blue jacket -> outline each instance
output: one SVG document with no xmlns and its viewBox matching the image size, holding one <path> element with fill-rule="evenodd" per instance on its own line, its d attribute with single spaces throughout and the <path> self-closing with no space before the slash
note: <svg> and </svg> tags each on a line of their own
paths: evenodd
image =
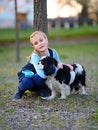
<svg viewBox="0 0 98 130">
<path fill-rule="evenodd" d="M 18 72 L 18 78 L 20 83 L 25 76 L 25 73 L 22 72 L 25 72 L 26 70 L 30 70 L 31 72 L 37 73 L 38 72 L 39 76 L 41 76 L 42 78 L 46 78 L 46 76 L 43 74 L 43 72 L 39 73 L 40 71 L 38 71 L 37 69 L 40 69 L 38 67 L 36 68 L 37 65 L 40 59 L 38 55 L 34 53 L 33 56 L 31 56 L 31 60 L 30 60 L 30 63 L 27 63 L 26 65 L 22 67 L 22 69 Z M 57 61 L 59 61 L 58 54 L 56 53 L 56 51 L 53 50 L 54 50 L 49 48 L 48 50 L 49 50 L 49 54 L 48 54 L 49 56 L 56 58 Z M 37 59 L 37 63 L 36 63 L 36 59 Z M 35 58 L 33 59 L 33 57 Z M 58 59 L 58 60 L 57 59 Z M 34 63 L 33 63 L 34 62 Z M 36 69 L 35 69 L 36 68 Z"/>
</svg>

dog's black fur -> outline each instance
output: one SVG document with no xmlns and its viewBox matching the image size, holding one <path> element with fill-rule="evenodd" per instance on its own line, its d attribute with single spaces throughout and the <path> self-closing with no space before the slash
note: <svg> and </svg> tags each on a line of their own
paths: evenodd
<svg viewBox="0 0 98 130">
<path fill-rule="evenodd" d="M 74 90 L 78 92 L 80 87 L 81 89 L 82 87 L 82 94 L 86 94 L 85 95 L 87 94 L 85 90 L 86 85 L 85 81 L 86 83 L 86 72 L 83 66 L 79 64 L 74 63 L 73 65 L 72 63 L 73 69 L 72 73 L 70 69 L 67 65 L 63 65 L 63 68 L 57 69 L 59 70 L 55 73 L 57 65 L 57 61 L 54 58 L 50 57 L 47 56 L 47 57 L 42 58 L 40 62 L 41 65 L 43 65 L 43 68 L 45 75 L 49 77 L 50 78 L 46 80 L 52 80 L 48 82 L 55 82 L 50 84 L 54 84 L 57 81 L 59 81 L 59 88 L 61 89 L 62 84 L 65 84 L 65 86 L 69 86 L 70 90 L 70 92 Z M 48 87 L 51 89 L 52 92 L 53 88 Z M 51 97 L 50 99 L 52 99 Z"/>
<path fill-rule="evenodd" d="M 47 76 L 51 75 L 55 73 L 55 67 L 57 66 L 57 62 L 54 58 L 50 57 L 46 56 L 48 57 L 46 57 L 41 60 L 41 64 L 44 65 L 43 69 L 46 76 Z M 47 61 L 48 61 L 48 62 L 47 63 Z M 39 62 L 39 64 L 40 64 L 40 63 Z"/>
<path fill-rule="evenodd" d="M 70 69 L 67 65 L 63 65 L 63 69 L 59 69 L 57 72 L 56 77 L 55 75 L 56 81 L 57 79 L 60 83 L 64 82 L 62 83 L 69 84 L 71 89 L 72 92 L 73 88 L 77 91 L 78 91 L 80 87 L 79 88 L 79 83 L 84 86 L 86 87 L 86 82 L 85 84 L 86 80 L 86 74 L 85 70 L 83 66 L 81 66 L 83 70 L 82 69 L 81 73 L 77 72 L 76 74 L 75 69 L 77 68 L 77 64 L 73 63 L 75 64 L 72 64 L 73 68 L 73 70 L 75 73 L 75 77 L 74 81 L 70 84 L 71 75 L 70 74 Z"/>
</svg>

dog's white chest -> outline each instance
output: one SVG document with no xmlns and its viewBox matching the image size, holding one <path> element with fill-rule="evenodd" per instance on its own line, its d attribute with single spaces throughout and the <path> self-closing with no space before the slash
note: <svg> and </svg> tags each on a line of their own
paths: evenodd
<svg viewBox="0 0 98 130">
<path fill-rule="evenodd" d="M 71 82 L 72 84 L 75 79 L 75 72 L 73 71 L 70 72 L 71 77 L 70 80 L 69 84 L 70 86 Z"/>
<path fill-rule="evenodd" d="M 54 76 L 48 76 L 47 81 L 46 79 L 46 83 L 50 89 L 54 88 L 54 89 L 58 90 L 60 85 L 61 85 L 59 81 L 54 78 Z"/>
</svg>

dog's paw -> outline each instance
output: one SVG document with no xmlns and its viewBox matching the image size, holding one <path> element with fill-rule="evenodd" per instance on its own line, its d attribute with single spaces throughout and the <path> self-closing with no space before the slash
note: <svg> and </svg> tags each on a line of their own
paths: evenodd
<svg viewBox="0 0 98 130">
<path fill-rule="evenodd" d="M 47 97 L 41 97 L 41 99 L 47 100 Z"/>
<path fill-rule="evenodd" d="M 84 92 L 80 94 L 87 96 L 85 95 L 88 95 L 88 93 L 86 92 Z"/>
<path fill-rule="evenodd" d="M 61 96 L 60 99 L 66 99 L 66 96 Z"/>
<path fill-rule="evenodd" d="M 50 96 L 48 97 L 41 97 L 41 99 L 48 100 L 52 100 L 56 97 Z"/>
</svg>

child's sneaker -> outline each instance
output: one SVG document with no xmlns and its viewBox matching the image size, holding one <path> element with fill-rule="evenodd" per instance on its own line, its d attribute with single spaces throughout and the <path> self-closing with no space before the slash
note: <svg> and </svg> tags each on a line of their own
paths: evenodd
<svg viewBox="0 0 98 130">
<path fill-rule="evenodd" d="M 24 94 L 20 92 L 18 91 L 17 91 L 13 98 L 13 101 L 17 101 L 21 99 L 23 95 Z"/>
<path fill-rule="evenodd" d="M 49 97 L 49 93 L 43 89 L 39 91 L 37 91 L 37 95 L 41 97 Z"/>
</svg>

